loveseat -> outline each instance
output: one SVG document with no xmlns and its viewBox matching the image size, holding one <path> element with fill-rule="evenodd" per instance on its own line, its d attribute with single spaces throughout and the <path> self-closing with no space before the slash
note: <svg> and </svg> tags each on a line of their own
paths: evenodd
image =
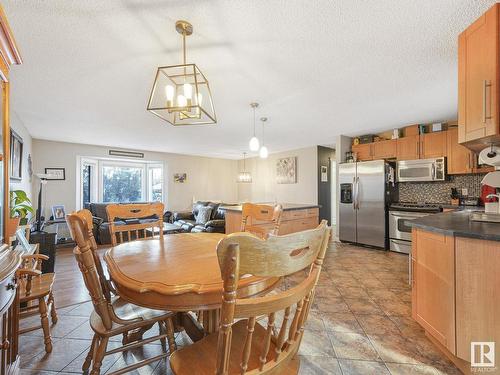
<svg viewBox="0 0 500 375">
<path fill-rule="evenodd" d="M 88 209 L 92 214 L 93 218 L 93 233 L 96 240 L 98 244 L 111 244 L 111 239 L 108 218 L 106 209 L 107 205 L 112 204 L 117 204 L 109 202 L 110 203 L 87 203 L 84 208 Z M 156 215 L 155 216 L 138 218 L 140 223 L 153 222 L 157 220 Z M 172 215 L 168 211 L 164 213 L 163 218 L 164 221 L 169 221 L 169 217 Z M 126 222 L 122 221 L 114 221 L 120 225 L 126 224 Z M 148 202 L 136 202 L 132 203 L 125 203 L 123 204 L 146 203 L 150 203 Z"/>
<path fill-rule="evenodd" d="M 220 209 L 221 206 L 227 206 L 231 204 L 219 203 L 207 201 L 198 201 L 194 203 L 191 211 L 173 212 L 172 217 L 173 224 L 181 228 L 183 232 L 198 232 L 221 233 L 225 233 L 225 210 Z M 210 216 L 207 218 L 201 219 L 199 214 L 201 206 L 202 207 L 210 208 Z"/>
</svg>

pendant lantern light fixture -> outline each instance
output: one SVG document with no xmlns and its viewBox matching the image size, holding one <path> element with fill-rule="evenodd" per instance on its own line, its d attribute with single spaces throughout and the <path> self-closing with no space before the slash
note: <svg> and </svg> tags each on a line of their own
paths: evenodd
<svg viewBox="0 0 500 375">
<path fill-rule="evenodd" d="M 246 167 L 245 163 L 246 159 L 246 152 L 244 152 L 243 155 L 243 171 L 238 174 L 237 182 L 240 183 L 251 183 L 252 181 L 252 177 L 250 173 L 246 171 Z"/>
<path fill-rule="evenodd" d="M 183 63 L 178 65 L 163 66 L 158 68 L 155 79 L 148 102 L 147 110 L 166 121 L 175 126 L 186 125 L 190 125 L 213 124 L 217 123 L 212 97 L 208 81 L 195 63 L 186 63 L 186 37 L 193 33 L 193 27 L 189 22 L 180 20 L 175 23 L 176 31 L 182 35 L 183 49 Z"/>
<path fill-rule="evenodd" d="M 260 119 L 262 123 L 262 146 L 260 147 L 259 154 L 260 158 L 265 159 L 268 157 L 268 150 L 266 146 L 265 145 L 265 136 L 264 138 L 265 131 L 265 127 L 264 125 L 268 119 L 266 118 L 268 117 L 263 117 Z"/>
<path fill-rule="evenodd" d="M 260 145 L 259 139 L 257 138 L 256 133 L 256 108 L 258 108 L 259 104 L 255 102 L 254 103 L 250 103 L 250 105 L 253 110 L 253 135 L 249 142 L 249 147 L 250 151 L 256 152 L 259 151 Z"/>
</svg>

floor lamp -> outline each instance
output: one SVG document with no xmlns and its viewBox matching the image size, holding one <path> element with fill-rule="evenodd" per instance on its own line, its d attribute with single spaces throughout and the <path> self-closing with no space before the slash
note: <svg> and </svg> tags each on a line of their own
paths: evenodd
<svg viewBox="0 0 500 375">
<path fill-rule="evenodd" d="M 47 184 L 47 182 L 48 174 L 36 174 L 36 177 L 40 180 L 40 184 L 38 196 L 38 203 L 36 213 L 36 223 L 35 232 L 33 233 L 38 233 L 42 232 L 41 228 L 42 224 L 42 210 L 43 204 L 42 199 L 43 185 Z"/>
</svg>

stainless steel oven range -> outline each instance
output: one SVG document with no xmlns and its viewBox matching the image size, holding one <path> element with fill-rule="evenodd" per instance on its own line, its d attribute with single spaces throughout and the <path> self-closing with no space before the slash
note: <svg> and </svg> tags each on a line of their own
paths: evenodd
<svg viewBox="0 0 500 375">
<path fill-rule="evenodd" d="M 411 227 L 406 222 L 435 213 L 441 212 L 441 207 L 430 204 L 406 203 L 394 203 L 389 206 L 389 215 L 388 219 L 389 223 L 389 236 L 390 250 L 401 253 L 410 254 L 411 250 L 411 242 L 412 238 L 411 231 Z"/>
</svg>

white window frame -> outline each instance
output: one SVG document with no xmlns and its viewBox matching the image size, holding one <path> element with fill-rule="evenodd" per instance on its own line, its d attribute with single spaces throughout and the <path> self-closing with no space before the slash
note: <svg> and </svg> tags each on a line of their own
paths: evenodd
<svg viewBox="0 0 500 375">
<path fill-rule="evenodd" d="M 149 171 L 152 168 L 162 168 L 162 204 L 166 202 L 165 167 L 163 162 L 153 161 L 140 161 L 98 157 L 85 157 L 79 156 L 77 159 L 77 170 L 79 171 L 76 175 L 76 205 L 77 209 L 83 208 L 83 193 L 82 189 L 83 171 L 83 165 L 88 164 L 92 165 L 91 184 L 91 202 L 103 202 L 103 167 L 110 166 L 138 167 L 142 169 L 141 178 L 142 176 L 141 197 L 140 201 L 149 201 L 152 199 L 151 195 Z"/>
</svg>

